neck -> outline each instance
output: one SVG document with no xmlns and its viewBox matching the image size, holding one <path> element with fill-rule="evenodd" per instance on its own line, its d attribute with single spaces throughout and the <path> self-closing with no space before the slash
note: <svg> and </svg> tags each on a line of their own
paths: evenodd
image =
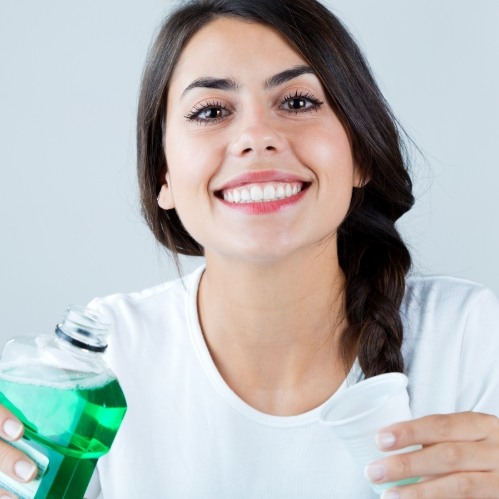
<svg viewBox="0 0 499 499">
<path fill-rule="evenodd" d="M 330 252 L 318 248 L 313 257 L 304 259 L 302 255 L 282 261 L 269 263 L 236 261 L 207 254 L 207 266 L 201 282 L 198 300 L 201 325 L 213 359 L 224 379 L 239 396 L 255 407 L 269 413 L 287 414 L 304 412 L 326 400 L 343 381 L 345 374 L 344 364 L 339 354 L 338 337 L 344 325 L 343 303 L 345 279 L 337 260 Z"/>
</svg>

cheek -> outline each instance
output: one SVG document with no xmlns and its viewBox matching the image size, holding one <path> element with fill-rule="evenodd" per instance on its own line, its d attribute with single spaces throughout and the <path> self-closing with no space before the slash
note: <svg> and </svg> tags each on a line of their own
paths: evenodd
<svg viewBox="0 0 499 499">
<path fill-rule="evenodd" d="M 203 153 L 203 150 L 188 144 L 179 137 L 178 141 L 170 140 L 166 142 L 165 149 L 168 171 L 168 182 L 175 208 L 187 231 L 194 235 L 200 219 L 199 214 L 210 210 L 210 182 L 215 170 L 212 154 Z"/>
<path fill-rule="evenodd" d="M 214 173 L 219 166 L 223 153 L 222 149 L 216 140 L 209 134 L 197 133 L 191 134 L 185 131 L 166 133 L 165 142 L 165 152 L 168 168 L 171 173 L 172 181 L 193 183 L 194 182 L 208 181 L 210 176 Z"/>
<path fill-rule="evenodd" d="M 308 165 L 312 169 L 316 169 L 315 173 L 319 176 L 348 178 L 351 181 L 354 171 L 354 162 L 350 144 L 348 138 L 343 130 L 326 129 L 322 127 L 319 129 L 311 129 L 304 135 L 300 139 L 300 144 L 294 149 L 301 158 L 304 164 Z"/>
<path fill-rule="evenodd" d="M 200 151 L 190 145 L 181 134 L 167 134 L 167 138 L 165 142 L 165 154 L 171 187 L 174 191 L 181 187 L 198 182 L 200 174 L 203 170 L 203 163 L 205 159 L 205 155 L 193 151 Z"/>
</svg>

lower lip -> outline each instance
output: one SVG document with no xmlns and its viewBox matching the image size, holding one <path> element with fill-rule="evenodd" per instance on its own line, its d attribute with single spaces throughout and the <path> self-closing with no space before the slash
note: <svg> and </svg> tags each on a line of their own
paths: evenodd
<svg viewBox="0 0 499 499">
<path fill-rule="evenodd" d="M 289 198 L 280 199 L 273 201 L 247 202 L 241 203 L 231 203 L 222 199 L 220 201 L 226 206 L 232 209 L 237 210 L 250 215 L 263 215 L 276 213 L 298 202 L 305 195 L 306 189 L 304 189 Z"/>
</svg>

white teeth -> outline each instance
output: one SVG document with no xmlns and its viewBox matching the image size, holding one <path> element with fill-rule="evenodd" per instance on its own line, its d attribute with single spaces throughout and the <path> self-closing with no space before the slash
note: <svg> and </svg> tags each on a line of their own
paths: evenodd
<svg viewBox="0 0 499 499">
<path fill-rule="evenodd" d="M 271 184 L 264 186 L 263 195 L 263 199 L 266 200 L 272 200 L 276 198 L 276 192 L 275 187 Z"/>
<path fill-rule="evenodd" d="M 223 191 L 223 196 L 224 200 L 230 203 L 239 203 L 258 202 L 275 201 L 273 200 L 288 198 L 297 194 L 302 190 L 302 184 L 298 182 L 291 183 L 261 183 L 248 185 Z"/>
<path fill-rule="evenodd" d="M 256 185 L 252 185 L 250 189 L 250 194 L 252 202 L 253 201 L 261 201 L 263 198 L 263 192 L 260 186 Z"/>
</svg>

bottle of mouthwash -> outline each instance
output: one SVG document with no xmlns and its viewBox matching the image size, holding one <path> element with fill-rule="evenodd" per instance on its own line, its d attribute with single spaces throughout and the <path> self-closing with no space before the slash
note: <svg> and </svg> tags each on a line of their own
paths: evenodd
<svg viewBox="0 0 499 499">
<path fill-rule="evenodd" d="M 65 318 L 52 335 L 42 335 L 35 338 L 18 338 L 8 342 L 0 359 L 0 403 L 12 412 L 26 426 L 22 440 L 9 444 L 16 446 L 31 458 L 38 466 L 38 474 L 33 482 L 22 484 L 0 472 L 0 487 L 16 495 L 21 499 L 79 499 L 83 498 L 99 457 L 108 452 L 126 411 L 126 400 L 115 376 L 106 365 L 102 355 L 107 346 L 107 337 L 110 326 L 98 312 L 73 305 L 68 310 Z"/>
</svg>

